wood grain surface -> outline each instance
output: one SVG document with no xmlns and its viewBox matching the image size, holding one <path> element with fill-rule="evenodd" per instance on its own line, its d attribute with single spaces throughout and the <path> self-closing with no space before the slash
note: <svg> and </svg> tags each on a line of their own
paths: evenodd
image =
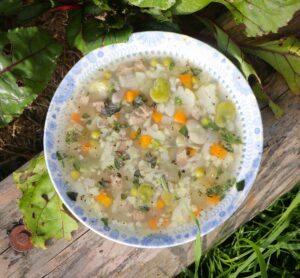
<svg viewBox="0 0 300 278">
<path fill-rule="evenodd" d="M 185 267 L 192 263 L 194 259 L 193 243 L 173 248 L 148 250 L 128 247 L 112 242 L 101 237 L 81 225 L 71 241 L 56 240 L 45 250 L 34 249 L 26 253 L 17 253 L 9 246 L 7 232 L 12 225 L 21 218 L 16 204 L 16 200 L 20 194 L 10 176 L 0 183 L 0 277 L 74 277 L 115 277 L 169 277 L 179 273 Z M 203 238 L 203 246 L 204 250 L 211 248 L 214 244 L 230 235 L 238 226 L 252 218 L 284 193 L 290 190 L 300 179 L 300 99 L 291 94 L 283 80 L 276 75 L 268 89 L 277 98 L 277 102 L 285 109 L 286 113 L 280 120 L 276 120 L 267 107 L 261 107 L 264 129 L 264 152 L 260 171 L 255 183 L 247 199 L 239 210 L 222 226 Z"/>
</svg>

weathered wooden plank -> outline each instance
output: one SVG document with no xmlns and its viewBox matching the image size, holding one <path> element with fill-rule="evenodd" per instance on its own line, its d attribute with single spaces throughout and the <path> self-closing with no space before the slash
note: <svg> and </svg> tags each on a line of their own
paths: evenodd
<svg viewBox="0 0 300 278">
<path fill-rule="evenodd" d="M 14 221 L 18 221 L 20 217 L 16 204 L 16 199 L 19 195 L 11 176 L 0 183 L 0 277 L 40 277 L 45 276 L 56 277 L 93 277 L 103 275 L 110 277 L 162 277 L 171 276 L 180 272 L 182 268 L 193 262 L 193 243 L 173 248 L 147 250 L 128 247 L 105 240 L 82 226 L 74 235 L 73 241 L 67 242 L 60 240 L 56 241 L 46 250 L 35 249 L 25 254 L 16 253 L 9 246 L 6 231 Z M 282 194 L 290 189 L 300 178 L 300 140 L 299 136 L 300 122 L 300 100 L 290 93 L 282 79 L 278 77 L 267 89 L 277 98 L 279 103 L 286 110 L 286 115 L 277 122 L 268 108 L 263 107 L 262 112 L 264 128 L 264 153 L 260 172 L 255 184 L 242 208 L 222 226 L 203 238 L 203 246 L 206 250 L 231 233 L 241 224 L 249 220 L 261 211 Z"/>
</svg>

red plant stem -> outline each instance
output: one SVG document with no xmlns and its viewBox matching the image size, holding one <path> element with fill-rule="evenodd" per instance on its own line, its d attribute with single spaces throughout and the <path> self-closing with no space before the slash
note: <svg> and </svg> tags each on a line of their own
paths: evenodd
<svg viewBox="0 0 300 278">
<path fill-rule="evenodd" d="M 50 10 L 47 11 L 49 12 L 60 11 L 64 11 L 76 9 L 80 9 L 81 7 L 81 5 L 66 5 L 62 6 L 50 9 Z"/>
</svg>

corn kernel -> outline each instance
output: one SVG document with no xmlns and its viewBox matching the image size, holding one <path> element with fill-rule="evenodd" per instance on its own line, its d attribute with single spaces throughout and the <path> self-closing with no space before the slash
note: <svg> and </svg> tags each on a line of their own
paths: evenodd
<svg viewBox="0 0 300 278">
<path fill-rule="evenodd" d="M 95 130 L 91 132 L 91 138 L 96 140 L 100 138 L 101 134 L 102 133 L 98 130 Z"/>
<path fill-rule="evenodd" d="M 169 57 L 167 57 L 163 59 L 163 65 L 167 68 L 169 68 L 172 62 L 173 62 L 171 58 Z"/>
<path fill-rule="evenodd" d="M 112 73 L 108 71 L 104 71 L 102 75 L 103 75 L 103 78 L 108 79 L 110 79 L 112 77 Z"/>
<path fill-rule="evenodd" d="M 203 127 L 207 127 L 210 123 L 210 119 L 206 116 L 200 119 L 202 120 L 200 122 Z"/>
<path fill-rule="evenodd" d="M 198 77 L 193 76 L 192 79 L 192 83 L 194 84 L 198 84 L 200 80 Z"/>
<path fill-rule="evenodd" d="M 205 174 L 206 173 L 204 168 L 202 167 L 200 167 L 195 170 L 195 174 L 194 174 L 196 178 L 202 178 Z"/>
<path fill-rule="evenodd" d="M 159 61 L 156 59 L 151 59 L 150 62 L 150 66 L 155 67 L 159 64 Z"/>
<path fill-rule="evenodd" d="M 98 142 L 97 140 L 90 140 L 89 143 L 93 148 L 97 147 L 99 143 Z"/>
<path fill-rule="evenodd" d="M 76 170 L 72 170 L 70 173 L 71 178 L 75 180 L 77 180 L 80 176 L 81 175 L 79 171 Z"/>
</svg>

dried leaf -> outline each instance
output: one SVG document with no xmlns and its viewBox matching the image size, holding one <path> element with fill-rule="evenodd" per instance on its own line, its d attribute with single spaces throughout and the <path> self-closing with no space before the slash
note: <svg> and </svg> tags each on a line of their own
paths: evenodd
<svg viewBox="0 0 300 278">
<path fill-rule="evenodd" d="M 45 243 L 48 239 L 55 238 L 63 238 L 69 241 L 72 237 L 71 232 L 78 229 L 78 224 L 65 210 L 62 202 L 56 192 L 52 184 L 46 168 L 45 161 L 43 156 L 39 156 L 31 161 L 31 165 L 24 171 L 12 173 L 14 180 L 23 194 L 19 201 L 19 208 L 22 214 L 25 225 L 32 235 L 32 241 L 35 247 L 46 248 Z"/>
</svg>

